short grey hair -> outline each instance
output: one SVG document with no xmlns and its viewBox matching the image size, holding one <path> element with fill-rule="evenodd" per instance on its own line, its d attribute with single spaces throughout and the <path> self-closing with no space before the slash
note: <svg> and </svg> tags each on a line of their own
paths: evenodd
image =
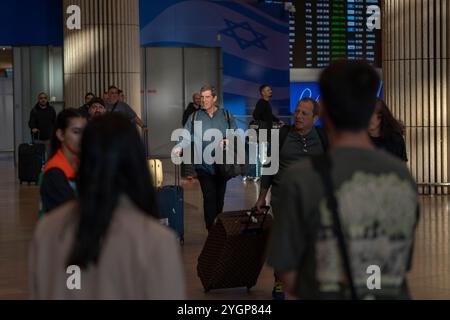
<svg viewBox="0 0 450 320">
<path fill-rule="evenodd" d="M 207 85 L 203 86 L 200 90 L 200 94 L 207 91 L 211 91 L 212 96 L 215 97 L 217 96 L 217 92 L 215 87 L 211 85 Z"/>
</svg>

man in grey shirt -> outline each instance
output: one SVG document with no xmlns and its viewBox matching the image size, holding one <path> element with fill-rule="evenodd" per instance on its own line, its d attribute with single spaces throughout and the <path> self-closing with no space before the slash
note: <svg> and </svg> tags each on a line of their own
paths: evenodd
<svg viewBox="0 0 450 320">
<path fill-rule="evenodd" d="M 280 182 L 280 178 L 283 173 L 289 166 L 298 162 L 312 155 L 322 154 L 327 149 L 327 143 L 325 134 L 323 129 L 314 126 L 314 122 L 318 119 L 319 113 L 319 105 L 315 100 L 308 98 L 304 98 L 298 102 L 294 115 L 294 126 L 285 126 L 280 129 L 280 134 L 279 170 L 277 174 L 273 176 L 263 175 L 261 181 L 261 188 L 258 199 L 255 206 L 259 211 L 266 205 L 266 199 L 268 192 L 271 187 L 271 205 L 276 207 L 276 201 L 278 194 L 278 187 Z"/>
<path fill-rule="evenodd" d="M 148 131 L 147 127 L 139 117 L 129 105 L 120 99 L 120 90 L 115 86 L 110 86 L 108 89 L 108 99 L 104 102 L 106 102 L 106 106 L 107 112 L 120 112 L 126 116 L 130 121 L 136 123 L 140 127 L 146 132 Z"/>
<path fill-rule="evenodd" d="M 376 149 L 368 136 L 367 128 L 375 107 L 380 79 L 376 71 L 368 64 L 354 61 L 340 61 L 332 64 L 322 73 L 320 81 L 322 113 L 330 140 L 331 149 L 326 157 L 303 161 L 288 168 L 280 178 L 279 197 L 277 207 L 279 213 L 274 222 L 269 252 L 269 262 L 279 274 L 286 292 L 294 297 L 302 299 L 347 299 L 352 297 L 372 299 L 396 299 L 409 298 L 405 274 L 410 270 L 415 231 L 418 219 L 418 204 L 417 187 L 408 169 L 403 162 L 383 151 Z M 337 204 L 331 208 L 329 198 L 334 196 Z M 321 160 L 328 160 L 324 166 L 316 165 Z M 323 176 L 329 177 L 325 186 Z"/>
<path fill-rule="evenodd" d="M 299 162 L 313 155 L 323 154 L 327 147 L 327 143 L 325 135 L 322 129 L 314 126 L 314 122 L 318 119 L 319 113 L 319 105 L 315 100 L 308 98 L 304 98 L 298 102 L 294 115 L 294 126 L 285 126 L 280 129 L 279 154 L 279 172 L 274 176 L 263 175 L 261 181 L 261 187 L 258 199 L 255 205 L 258 211 L 262 211 L 262 207 L 266 205 L 266 198 L 269 190 L 271 187 L 271 201 L 272 211 L 276 217 L 279 215 L 276 202 L 279 197 L 279 191 L 280 178 L 284 171 L 291 165 Z M 275 274 L 275 282 L 272 294 L 273 298 L 277 300 L 284 300 L 284 292 L 280 281 Z"/>
</svg>

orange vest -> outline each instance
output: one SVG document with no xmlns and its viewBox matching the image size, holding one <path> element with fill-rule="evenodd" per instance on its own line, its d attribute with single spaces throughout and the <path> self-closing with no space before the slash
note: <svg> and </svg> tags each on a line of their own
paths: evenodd
<svg viewBox="0 0 450 320">
<path fill-rule="evenodd" d="M 56 153 L 47 163 L 44 168 L 43 173 L 44 174 L 48 171 L 52 169 L 57 168 L 64 172 L 64 173 L 68 180 L 75 180 L 76 178 L 76 173 L 74 169 L 70 164 L 61 149 L 59 149 Z"/>
</svg>

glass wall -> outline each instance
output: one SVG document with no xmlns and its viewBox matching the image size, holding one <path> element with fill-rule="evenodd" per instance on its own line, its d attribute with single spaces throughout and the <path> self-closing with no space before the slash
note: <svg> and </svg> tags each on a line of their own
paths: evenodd
<svg viewBox="0 0 450 320">
<path fill-rule="evenodd" d="M 13 58 L 12 57 L 12 48 L 0 46 L 0 152 L 12 152 L 14 149 L 14 127 L 13 123 L 14 118 L 13 111 L 13 94 L 12 71 Z"/>
</svg>

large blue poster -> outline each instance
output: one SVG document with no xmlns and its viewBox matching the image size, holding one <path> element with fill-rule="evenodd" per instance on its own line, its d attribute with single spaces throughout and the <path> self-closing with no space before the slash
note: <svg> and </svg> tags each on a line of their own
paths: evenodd
<svg viewBox="0 0 450 320">
<path fill-rule="evenodd" d="M 223 83 L 224 105 L 235 114 L 251 114 L 259 97 L 258 87 L 262 84 L 269 84 L 273 90 L 272 106 L 275 114 L 288 115 L 290 107 L 289 90 L 289 30 L 288 15 L 281 4 L 258 4 L 253 5 L 229 1 L 219 1 L 193 0 L 156 2 L 151 0 L 141 0 L 140 10 L 141 38 L 141 46 L 188 46 L 221 47 L 223 55 Z"/>
</svg>

